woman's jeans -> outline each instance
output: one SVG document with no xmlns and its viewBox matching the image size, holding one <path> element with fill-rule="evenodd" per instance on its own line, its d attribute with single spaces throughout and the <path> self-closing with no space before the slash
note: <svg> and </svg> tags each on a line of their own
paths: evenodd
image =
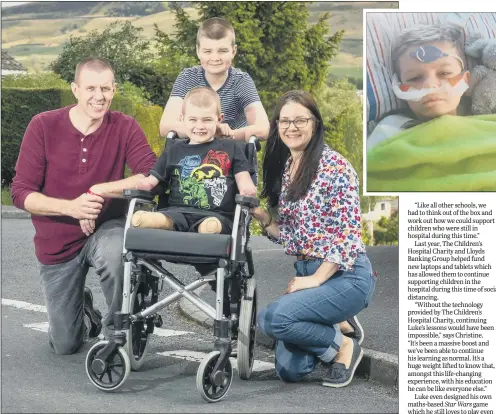
<svg viewBox="0 0 496 414">
<path fill-rule="evenodd" d="M 370 262 L 366 254 L 362 253 L 357 258 L 351 271 L 338 271 L 323 284 L 317 288 L 305 289 L 284 295 L 261 310 L 258 315 L 258 326 L 265 334 L 276 339 L 275 364 L 277 374 L 283 380 L 293 382 L 301 380 L 304 375 L 313 371 L 318 358 L 324 362 L 331 362 L 335 357 L 342 344 L 343 337 L 338 324 L 351 318 L 367 307 L 375 289 L 376 278 L 373 274 Z M 300 260 L 295 263 L 297 276 L 309 276 L 314 274 L 324 260 Z"/>
</svg>

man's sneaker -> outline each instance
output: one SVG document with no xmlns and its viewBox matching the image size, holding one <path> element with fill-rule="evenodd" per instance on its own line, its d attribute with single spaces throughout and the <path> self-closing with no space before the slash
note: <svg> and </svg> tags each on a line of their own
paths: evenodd
<svg viewBox="0 0 496 414">
<path fill-rule="evenodd" d="M 346 368 L 344 364 L 342 363 L 335 362 L 331 364 L 328 375 L 323 379 L 322 385 L 329 387 L 339 388 L 348 385 L 351 381 L 354 375 L 355 371 L 359 364 L 363 356 L 363 351 L 362 349 L 355 339 L 351 339 L 353 342 L 353 353 L 349 368 Z"/>
<path fill-rule="evenodd" d="M 356 316 L 352 318 L 347 320 L 347 321 L 353 329 L 353 332 L 345 333 L 344 334 L 344 335 L 356 340 L 360 346 L 363 342 L 364 338 L 364 331 Z"/>
<path fill-rule="evenodd" d="M 89 322 L 88 327 L 87 325 L 88 332 L 87 334 L 89 338 L 93 338 L 98 337 L 101 331 L 102 327 L 102 316 L 99 310 L 95 309 L 93 306 L 93 296 L 91 290 L 85 286 L 84 289 L 84 307 L 85 325 Z"/>
</svg>

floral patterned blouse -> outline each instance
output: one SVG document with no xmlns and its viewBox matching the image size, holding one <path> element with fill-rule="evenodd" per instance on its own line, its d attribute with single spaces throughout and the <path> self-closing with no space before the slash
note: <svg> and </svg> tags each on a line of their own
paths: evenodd
<svg viewBox="0 0 496 414">
<path fill-rule="evenodd" d="M 366 251 L 361 239 L 361 220 L 358 190 L 358 177 L 350 163 L 342 156 L 325 145 L 317 173 L 306 196 L 295 202 L 286 201 L 286 196 L 289 185 L 289 168 L 292 161 L 290 157 L 286 163 L 283 175 L 282 186 L 278 206 L 278 223 L 280 231 L 279 239 L 268 237 L 273 241 L 284 246 L 286 254 L 291 255 L 302 254 L 323 259 L 328 262 L 338 263 L 340 270 L 351 270 L 358 253 Z"/>
</svg>

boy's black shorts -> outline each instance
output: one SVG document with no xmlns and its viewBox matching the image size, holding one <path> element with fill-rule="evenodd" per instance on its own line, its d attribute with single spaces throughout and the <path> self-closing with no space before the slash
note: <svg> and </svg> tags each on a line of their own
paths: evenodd
<svg viewBox="0 0 496 414">
<path fill-rule="evenodd" d="M 231 234 L 233 225 L 232 221 L 225 216 L 211 211 L 193 208 L 177 207 L 169 207 L 158 211 L 173 220 L 174 224 L 174 230 L 184 232 L 197 232 L 200 224 L 208 217 L 216 217 L 221 222 L 222 228 L 221 234 Z"/>
</svg>

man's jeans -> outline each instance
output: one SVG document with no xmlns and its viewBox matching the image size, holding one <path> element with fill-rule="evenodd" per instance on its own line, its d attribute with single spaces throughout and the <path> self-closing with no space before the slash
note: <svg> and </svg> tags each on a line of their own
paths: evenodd
<svg viewBox="0 0 496 414">
<path fill-rule="evenodd" d="M 121 310 L 123 281 L 123 266 L 121 258 L 122 253 L 125 218 L 108 220 L 100 226 L 88 239 L 79 254 L 73 259 L 64 263 L 52 265 L 46 265 L 40 264 L 40 275 L 47 309 L 49 324 L 49 343 L 56 354 L 71 354 L 77 351 L 83 343 L 83 324 L 84 310 L 83 295 L 86 276 L 90 266 L 94 268 L 99 279 L 108 308 L 108 313 L 103 323 L 104 333 L 108 333 L 107 326 L 113 324 L 113 312 Z"/>
<path fill-rule="evenodd" d="M 367 255 L 363 253 L 359 255 L 351 271 L 338 271 L 318 288 L 306 289 L 283 295 L 260 311 L 257 318 L 259 328 L 268 335 L 276 339 L 275 366 L 278 376 L 283 380 L 293 382 L 301 380 L 304 375 L 313 371 L 318 358 L 324 362 L 331 362 L 335 357 L 342 344 L 343 337 L 338 324 L 354 316 L 367 307 L 375 289 L 376 280 Z M 323 262 L 319 260 L 296 261 L 295 265 L 297 276 L 312 276 Z"/>
</svg>

